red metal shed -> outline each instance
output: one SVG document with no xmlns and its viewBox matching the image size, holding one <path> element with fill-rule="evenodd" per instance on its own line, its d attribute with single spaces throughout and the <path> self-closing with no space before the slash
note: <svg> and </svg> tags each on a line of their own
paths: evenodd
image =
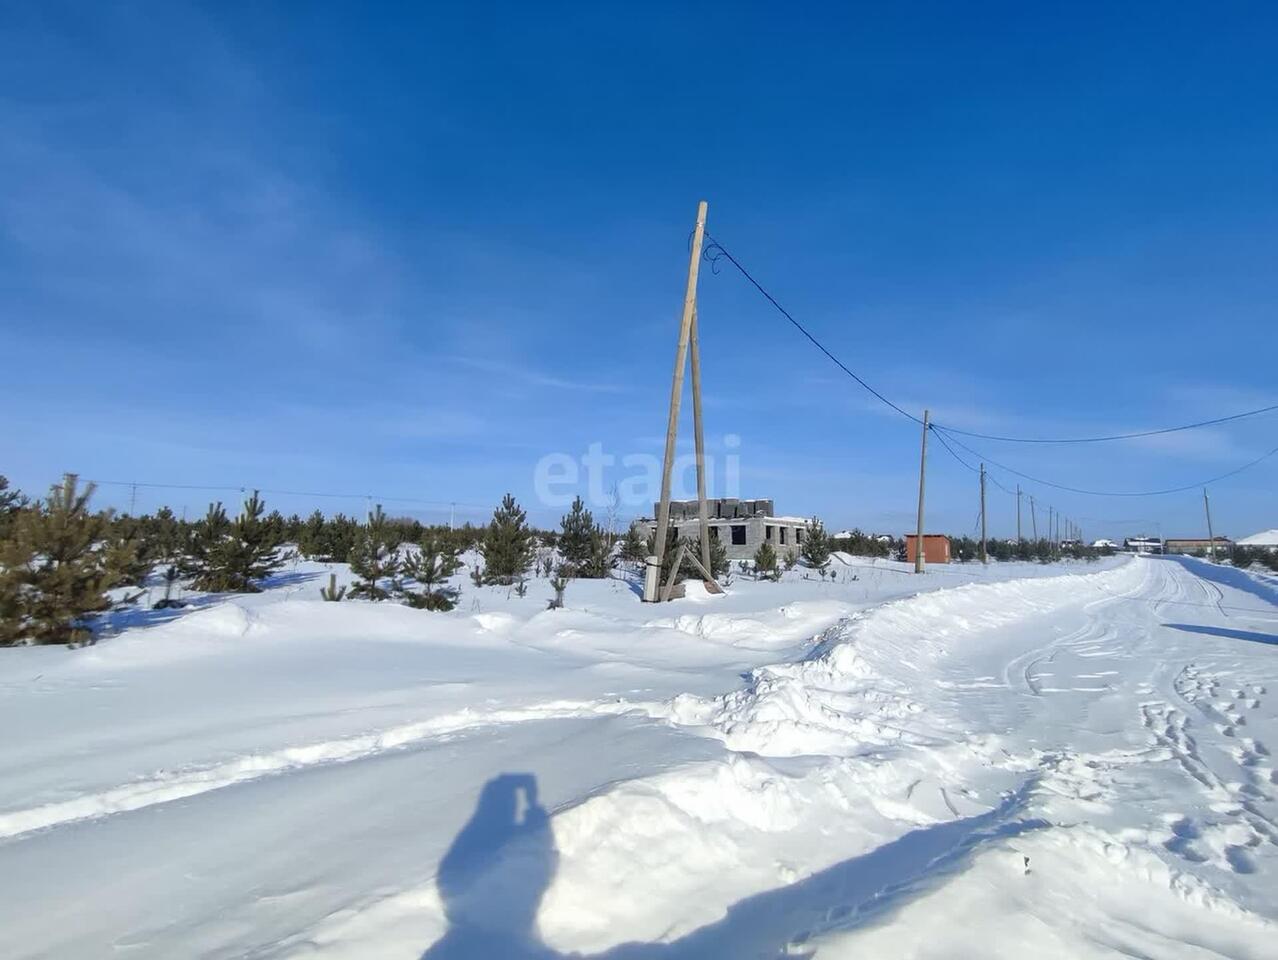
<svg viewBox="0 0 1278 960">
<path fill-rule="evenodd" d="M 925 563 L 946 564 L 950 563 L 950 542 L 948 536 L 936 534 L 924 534 L 924 557 Z M 915 561 L 917 549 L 916 542 L 917 538 L 916 534 L 906 534 L 905 539 L 907 561 L 911 563 Z"/>
</svg>

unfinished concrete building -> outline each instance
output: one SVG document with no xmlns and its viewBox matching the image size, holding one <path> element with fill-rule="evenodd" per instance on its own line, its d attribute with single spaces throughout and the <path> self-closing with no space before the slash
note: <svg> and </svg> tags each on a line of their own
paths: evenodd
<svg viewBox="0 0 1278 960">
<path fill-rule="evenodd" d="M 774 516 L 773 499 L 716 498 L 706 500 L 710 537 L 723 544 L 729 561 L 751 560 L 763 542 L 771 543 L 779 558 L 799 553 L 808 518 L 789 516 Z M 677 536 L 699 543 L 699 503 L 694 500 L 670 501 L 669 527 L 677 531 Z M 645 536 L 651 538 L 656 530 L 656 519 L 644 518 L 634 522 Z M 654 504 L 654 514 L 659 511 L 659 504 Z"/>
</svg>

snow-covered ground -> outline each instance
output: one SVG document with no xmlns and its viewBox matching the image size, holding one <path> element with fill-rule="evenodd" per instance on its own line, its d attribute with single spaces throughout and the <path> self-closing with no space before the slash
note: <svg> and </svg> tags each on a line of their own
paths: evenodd
<svg viewBox="0 0 1278 960">
<path fill-rule="evenodd" d="M 779 585 L 736 578 L 726 595 L 644 606 L 627 580 L 571 583 L 565 610 L 547 611 L 548 582 L 534 579 L 527 596 L 468 584 L 452 614 L 318 598 L 330 568 L 300 562 L 258 596 L 200 597 L 182 612 L 130 611 L 95 648 L 0 650 L 0 932 L 0 957 L 290 958 L 651 957 L 1278 957 L 1278 777 L 1268 743 L 1278 749 L 1278 581 L 1185 558 L 1120 558 L 1096 564 L 947 566 L 915 578 L 900 564 L 840 557 L 836 583 L 791 575 Z"/>
</svg>

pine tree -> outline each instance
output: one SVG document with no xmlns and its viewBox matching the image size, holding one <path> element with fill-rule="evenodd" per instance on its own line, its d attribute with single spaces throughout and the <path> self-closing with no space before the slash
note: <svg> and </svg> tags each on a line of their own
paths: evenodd
<svg viewBox="0 0 1278 960">
<path fill-rule="evenodd" d="M 648 555 L 648 545 L 647 540 L 640 531 L 638 525 L 632 525 L 628 530 L 622 542 L 620 550 L 620 557 L 623 561 L 635 563 L 643 563 Z"/>
<path fill-rule="evenodd" d="M 267 540 L 277 547 L 286 542 L 286 521 L 283 515 L 277 510 L 273 510 L 263 521 L 264 534 Z"/>
<path fill-rule="evenodd" d="M 596 526 L 592 513 L 584 507 L 582 499 L 579 495 L 573 502 L 569 513 L 561 519 L 561 534 L 558 539 L 558 549 L 564 561 L 576 568 L 583 567 L 596 551 L 595 541 L 602 538 L 602 531 Z"/>
<path fill-rule="evenodd" d="M 807 524 L 801 551 L 803 557 L 812 568 L 822 568 L 829 562 L 831 553 L 830 542 L 822 523 L 818 520 L 814 519 Z"/>
<path fill-rule="evenodd" d="M 340 513 L 325 522 L 318 559 L 324 562 L 346 562 L 360 537 L 362 528 L 358 521 Z"/>
<path fill-rule="evenodd" d="M 347 590 L 345 584 L 339 587 L 336 582 L 336 573 L 330 573 L 328 586 L 320 589 L 321 596 L 324 601 L 331 602 L 340 602 L 343 598 Z"/>
<path fill-rule="evenodd" d="M 713 577 L 717 580 L 729 572 L 730 568 L 726 547 L 719 537 L 711 536 L 709 541 L 710 553 L 710 571 Z M 700 558 L 700 552 L 696 555 Z"/>
<path fill-rule="evenodd" d="M 765 577 L 773 579 L 777 579 L 777 556 L 774 548 L 770 542 L 764 541 L 754 555 L 754 567 L 756 577 Z"/>
<path fill-rule="evenodd" d="M 165 591 L 162 599 L 152 604 L 152 609 L 159 610 L 175 608 L 179 608 L 185 605 L 181 600 L 173 598 L 172 591 L 180 576 L 180 569 L 174 564 L 169 564 L 164 571 Z"/>
<path fill-rule="evenodd" d="M 449 585 L 448 581 L 462 566 L 460 559 L 440 537 L 426 537 L 421 544 L 419 550 L 405 559 L 402 566 L 403 573 L 424 588 L 419 592 L 405 590 L 405 598 L 410 606 L 425 609 L 447 611 L 455 607 L 459 594 L 458 589 Z"/>
<path fill-rule="evenodd" d="M 120 517 L 114 517 L 109 521 L 104 548 L 113 552 L 113 561 L 122 576 L 124 584 L 142 586 L 158 558 L 155 543 L 145 536 L 147 518 L 136 518 L 127 515 Z"/>
<path fill-rule="evenodd" d="M 244 508 L 234 524 L 233 535 L 238 544 L 237 557 L 239 561 L 237 572 L 242 585 L 241 592 L 257 592 L 256 582 L 269 576 L 284 563 L 277 550 L 280 544 L 277 531 L 273 531 L 262 518 L 264 503 L 255 490 L 253 494 L 244 504 Z"/>
<path fill-rule="evenodd" d="M 9 489 L 9 480 L 0 474 L 0 539 L 6 538 L 19 511 L 28 505 L 26 499 L 19 491 Z"/>
<path fill-rule="evenodd" d="M 187 533 L 185 526 L 167 506 L 159 509 L 153 517 L 144 517 L 143 536 L 151 556 L 160 562 L 172 563 L 178 559 L 185 550 Z"/>
<path fill-rule="evenodd" d="M 387 599 L 400 588 L 397 579 L 400 569 L 400 564 L 396 552 L 399 543 L 397 531 L 378 504 L 357 536 L 348 558 L 351 570 L 359 579 L 351 589 L 351 595 L 376 600 Z M 390 581 L 386 587 L 381 584 L 384 580 Z"/>
<path fill-rule="evenodd" d="M 588 579 L 598 579 L 607 577 L 613 566 L 611 545 L 603 528 L 595 523 L 592 513 L 585 509 L 582 499 L 578 496 L 573 502 L 570 512 L 562 518 L 558 547 L 564 562 L 576 577 Z"/>
<path fill-rule="evenodd" d="M 563 609 L 565 591 L 570 579 L 569 571 L 561 566 L 549 582 L 554 594 L 554 598 L 548 602 L 548 609 Z"/>
<path fill-rule="evenodd" d="M 526 521 L 526 514 L 510 494 L 506 494 L 500 506 L 496 509 L 479 548 L 485 563 L 485 582 L 508 585 L 525 574 L 532 562 L 535 548 L 535 538 Z"/>
<path fill-rule="evenodd" d="M 221 501 L 214 503 L 210 503 L 205 517 L 193 525 L 180 567 L 183 573 L 195 578 L 196 583 L 207 582 L 212 575 L 212 570 L 214 553 L 220 543 L 230 533 L 230 524 Z"/>
<path fill-rule="evenodd" d="M 316 509 L 301 526 L 298 536 L 298 547 L 301 554 L 308 558 L 317 558 L 322 555 L 324 548 L 324 537 L 326 522 L 322 512 Z"/>
<path fill-rule="evenodd" d="M 107 591 L 123 584 L 130 555 L 107 545 L 111 512 L 89 513 L 88 502 L 95 490 L 92 484 L 80 490 L 76 475 L 68 474 L 61 485 L 53 487 L 45 504 L 29 507 L 16 515 L 10 538 L 0 545 L 0 645 L 19 643 L 50 644 L 81 643 L 91 639 L 91 618 L 112 606 Z"/>
<path fill-rule="evenodd" d="M 258 581 L 266 578 L 284 562 L 278 555 L 276 542 L 263 517 L 264 504 L 255 490 L 245 501 L 241 512 L 234 522 L 230 522 L 221 503 L 211 504 L 205 518 L 196 525 L 189 553 L 188 568 L 195 576 L 193 585 L 197 589 L 212 592 L 260 592 Z"/>
<path fill-rule="evenodd" d="M 585 579 L 602 579 L 608 577 L 615 564 L 612 548 L 605 533 L 602 528 L 596 527 L 590 541 L 590 552 L 585 561 L 581 564 L 575 567 L 576 576 Z"/>
</svg>

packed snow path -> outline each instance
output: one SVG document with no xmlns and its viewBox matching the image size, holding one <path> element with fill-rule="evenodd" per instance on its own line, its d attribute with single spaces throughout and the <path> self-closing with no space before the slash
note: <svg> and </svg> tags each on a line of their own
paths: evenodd
<svg viewBox="0 0 1278 960">
<path fill-rule="evenodd" d="M 386 605 L 313 603 L 307 569 L 258 598 L 216 601 L 164 623 L 138 624 L 89 651 L 16 650 L 0 660 L 0 861 L 0 957 L 765 957 L 813 953 L 823 957 L 1275 957 L 1278 909 L 1278 584 L 1193 560 L 1141 559 L 1109 566 L 955 568 L 913 579 L 889 563 L 860 568 L 857 582 L 738 583 L 729 597 L 647 608 L 618 584 L 573 584 L 569 610 L 528 615 L 535 607 L 486 593 L 485 609 L 437 617 Z"/>
</svg>

